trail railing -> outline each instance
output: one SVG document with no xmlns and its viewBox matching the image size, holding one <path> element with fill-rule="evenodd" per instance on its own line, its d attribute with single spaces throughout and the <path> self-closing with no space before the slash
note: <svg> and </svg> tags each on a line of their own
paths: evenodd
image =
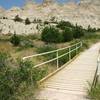
<svg viewBox="0 0 100 100">
<path fill-rule="evenodd" d="M 56 61 L 56 70 L 58 70 L 60 66 L 59 65 L 60 58 L 61 58 L 67 55 L 69 60 L 68 60 L 69 62 L 72 58 L 72 52 L 73 52 L 77 53 L 74 55 L 78 55 L 76 54 L 80 51 L 79 50 L 82 46 L 82 42 L 78 42 L 80 43 L 77 43 L 73 45 L 62 48 L 55 50 L 47 52 L 42 53 L 29 56 L 25 57 L 23 57 L 23 61 L 24 60 L 30 59 L 36 57 L 43 56 L 54 53 L 56 54 L 56 57 L 47 61 L 41 63 L 34 66 L 33 68 L 40 68 L 40 66 L 42 66 L 46 64 L 50 63 L 54 61 Z M 66 52 L 64 52 L 64 53 L 60 55 L 59 52 L 64 51 L 62 50 L 66 50 Z"/>
<path fill-rule="evenodd" d="M 95 73 L 93 82 L 91 87 L 91 91 L 95 86 L 96 88 L 96 85 L 98 82 L 100 75 L 100 49 L 99 52 L 97 61 L 97 65 Z"/>
</svg>

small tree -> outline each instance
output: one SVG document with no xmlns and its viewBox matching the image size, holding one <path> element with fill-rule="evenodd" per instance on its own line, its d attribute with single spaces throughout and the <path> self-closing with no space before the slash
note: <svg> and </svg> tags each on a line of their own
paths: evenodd
<svg viewBox="0 0 100 100">
<path fill-rule="evenodd" d="M 22 22 L 23 20 L 18 16 L 20 15 L 16 15 L 14 19 L 15 22 Z"/>
<path fill-rule="evenodd" d="M 20 43 L 20 38 L 15 34 L 11 37 L 10 41 L 14 46 L 18 46 Z"/>
<path fill-rule="evenodd" d="M 64 21 L 60 21 L 57 25 L 57 28 L 59 28 L 63 30 L 67 27 L 72 27 L 70 28 L 74 27 L 71 23 L 67 21 L 68 22 Z"/>
<path fill-rule="evenodd" d="M 73 38 L 73 33 L 72 29 L 67 27 L 67 29 L 66 27 L 63 33 L 64 42 L 67 42 L 72 40 Z"/>
<path fill-rule="evenodd" d="M 42 32 L 42 40 L 46 42 L 57 43 L 62 42 L 62 38 L 63 40 L 62 35 L 59 31 L 59 30 L 53 27 L 45 27 Z"/>
<path fill-rule="evenodd" d="M 84 36 L 84 30 L 81 26 L 77 26 L 77 24 L 73 30 L 74 32 L 74 38 L 79 38 L 83 36 Z"/>
<path fill-rule="evenodd" d="M 27 25 L 31 24 L 30 20 L 28 19 L 30 18 L 26 18 L 25 23 Z"/>
<path fill-rule="evenodd" d="M 96 32 L 97 31 L 96 28 L 92 28 L 89 24 L 87 31 L 90 32 Z"/>
</svg>

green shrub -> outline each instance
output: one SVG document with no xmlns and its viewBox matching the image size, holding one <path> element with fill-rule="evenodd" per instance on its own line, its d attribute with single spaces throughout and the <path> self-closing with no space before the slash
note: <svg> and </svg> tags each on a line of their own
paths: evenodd
<svg viewBox="0 0 100 100">
<path fill-rule="evenodd" d="M 26 18 L 25 23 L 25 25 L 28 25 L 32 23 L 30 21 L 29 18 Z"/>
<path fill-rule="evenodd" d="M 64 42 L 67 42 L 73 40 L 73 32 L 71 28 L 65 28 L 64 32 L 63 33 Z"/>
<path fill-rule="evenodd" d="M 23 20 L 18 16 L 20 15 L 16 15 L 14 19 L 15 22 L 22 22 Z"/>
<path fill-rule="evenodd" d="M 41 37 L 43 41 L 51 43 L 57 43 L 62 42 L 63 38 L 61 32 L 60 34 L 59 30 L 53 27 L 45 27 L 42 32 L 42 36 Z"/>
<path fill-rule="evenodd" d="M 64 21 L 60 21 L 57 25 L 56 27 L 62 29 L 63 30 L 67 27 L 71 27 L 72 29 L 73 26 L 70 22 L 66 21 L 68 22 Z"/>
<path fill-rule="evenodd" d="M 82 38 L 80 37 L 84 36 L 84 30 L 81 26 L 77 26 L 77 24 L 73 30 L 74 34 L 74 36 L 73 34 L 74 38 Z"/>
<path fill-rule="evenodd" d="M 54 50 L 58 49 L 54 46 L 56 45 L 48 45 L 50 44 L 37 48 L 37 52 L 40 53 L 48 52 Z M 45 54 L 46 59 L 49 59 L 47 60 L 52 59 L 56 57 L 56 53 L 51 53 L 46 55 Z"/>
<path fill-rule="evenodd" d="M 20 83 L 18 79 L 20 78 L 16 77 L 16 70 L 11 69 L 11 65 L 10 67 L 8 61 L 10 59 L 8 55 L 5 53 L 0 53 L 0 64 L 1 64 L 0 68 L 1 66 L 0 71 L 0 100 L 16 100 L 16 98 L 15 94 L 17 91 Z M 2 66 L 4 67 L 1 67 Z"/>
<path fill-rule="evenodd" d="M 20 42 L 20 47 L 27 48 L 35 47 L 34 46 L 34 45 L 32 41 L 27 39 L 23 40 Z"/>
<path fill-rule="evenodd" d="M 31 61 L 27 61 L 23 62 L 24 61 L 19 61 L 19 72 L 20 80 L 26 82 L 26 84 L 31 84 L 31 73 L 33 65 Z M 36 80 L 32 81 L 35 83 L 34 81 Z"/>
<path fill-rule="evenodd" d="M 50 23 L 48 21 L 44 21 L 44 25 L 48 25 Z"/>
<path fill-rule="evenodd" d="M 62 56 L 64 57 L 59 58 L 59 67 L 60 67 L 66 63 L 68 60 L 69 62 L 69 55 L 68 54 L 66 55 Z M 68 52 L 70 50 L 67 49 L 59 51 L 59 56 L 60 56 Z"/>
<path fill-rule="evenodd" d="M 24 92 L 29 88 L 27 87 L 31 87 L 29 86 L 33 87 L 33 89 L 35 88 L 37 81 L 38 81 L 44 77 L 46 76 L 47 72 L 47 68 L 33 68 L 34 66 L 31 61 L 22 61 L 18 60 L 20 61 L 16 63 L 18 67 L 19 68 L 14 69 L 16 68 L 13 68 L 10 66 L 9 65 L 7 61 L 8 61 L 9 57 L 6 53 L 0 53 L 0 64 L 1 64 L 0 68 L 1 66 L 0 71 L 0 100 L 20 100 L 18 99 L 21 95 L 24 96 L 23 93 Z M 5 68 L 2 68 L 4 67 L 5 65 Z M 2 65 L 3 67 L 1 67 Z"/>
<path fill-rule="evenodd" d="M 90 100 L 100 100 L 100 83 L 97 83 L 96 87 L 92 88 L 92 92 L 90 88 L 89 90 L 88 88 L 88 94 L 90 98 Z M 91 84 L 90 87 L 91 88 Z"/>
<path fill-rule="evenodd" d="M 20 40 L 19 35 L 18 37 L 15 33 L 11 38 L 10 41 L 14 46 L 18 46 L 20 44 Z"/>
<path fill-rule="evenodd" d="M 0 70 L 1 70 L 7 66 L 8 61 L 7 60 L 8 56 L 7 53 L 1 52 L 0 53 Z"/>
<path fill-rule="evenodd" d="M 97 31 L 96 28 L 92 28 L 89 24 L 87 31 L 90 32 L 96 32 Z"/>
</svg>

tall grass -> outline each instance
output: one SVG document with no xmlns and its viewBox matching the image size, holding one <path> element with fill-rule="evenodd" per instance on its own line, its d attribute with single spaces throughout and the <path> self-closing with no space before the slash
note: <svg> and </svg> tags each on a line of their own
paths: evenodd
<svg viewBox="0 0 100 100">
<path fill-rule="evenodd" d="M 92 90 L 88 89 L 88 95 L 90 99 L 91 100 L 100 100 L 100 83 L 97 83 L 96 87 L 93 87 Z M 91 84 L 90 87 L 91 89 Z"/>
</svg>

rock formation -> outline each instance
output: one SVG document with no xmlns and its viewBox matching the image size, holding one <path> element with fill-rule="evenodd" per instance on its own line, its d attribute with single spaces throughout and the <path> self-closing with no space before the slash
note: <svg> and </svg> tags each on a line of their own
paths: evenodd
<svg viewBox="0 0 100 100">
<path fill-rule="evenodd" d="M 97 5 L 100 5 L 100 0 L 80 0 L 82 1 L 78 4 L 77 4 L 74 2 L 67 3 L 62 5 L 55 3 L 54 4 L 55 0 L 44 0 L 43 4 L 38 4 L 34 2 L 34 3 L 29 3 L 25 4 L 25 6 L 21 8 L 17 7 L 12 7 L 11 9 L 7 10 L 1 10 L 0 8 L 1 13 L 0 14 L 0 29 L 2 34 L 14 33 L 19 34 L 23 34 L 38 33 L 43 27 L 43 25 L 41 25 L 44 21 L 48 21 L 50 22 L 53 17 L 55 18 L 54 20 L 58 21 L 62 20 L 69 21 L 74 24 L 76 24 L 76 23 L 83 26 L 85 28 L 87 28 L 89 24 L 91 27 L 100 28 L 100 6 Z M 19 22 L 15 22 L 14 19 L 17 15 L 24 21 Z M 26 18 L 30 18 L 29 19 L 32 23 L 28 25 L 25 25 L 25 20 Z M 30 0 L 30 2 L 33 1 L 31 0 Z M 38 30 L 37 28 L 38 25 Z"/>
</svg>

